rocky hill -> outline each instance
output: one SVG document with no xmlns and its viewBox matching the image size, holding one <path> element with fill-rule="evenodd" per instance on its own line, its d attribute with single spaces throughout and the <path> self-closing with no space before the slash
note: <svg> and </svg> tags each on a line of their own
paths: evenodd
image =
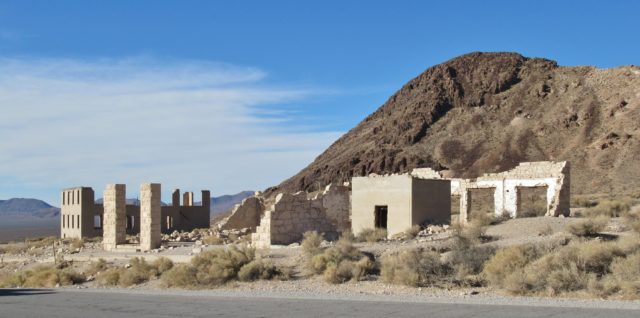
<svg viewBox="0 0 640 318">
<path fill-rule="evenodd" d="M 638 194 L 640 190 L 640 67 L 624 66 L 608 69 L 600 69 L 588 66 L 563 67 L 551 60 L 525 57 L 515 53 L 475 53 L 464 55 L 432 67 L 407 83 L 376 111 L 339 139 L 302 171 L 266 192 L 313 190 L 332 182 L 340 182 L 371 173 L 389 173 L 406 172 L 418 167 L 429 167 L 439 170 L 452 177 L 474 177 L 486 172 L 496 172 L 512 168 L 522 161 L 569 160 L 572 165 L 572 193 L 591 193 Z"/>
</svg>

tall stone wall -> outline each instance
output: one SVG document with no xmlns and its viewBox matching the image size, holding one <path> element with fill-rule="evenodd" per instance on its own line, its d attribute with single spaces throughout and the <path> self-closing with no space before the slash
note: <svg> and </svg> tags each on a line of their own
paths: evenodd
<svg viewBox="0 0 640 318">
<path fill-rule="evenodd" d="M 141 250 L 150 250 L 160 247 L 161 243 L 161 185 L 154 183 L 141 184 L 140 191 L 140 246 Z"/>
<path fill-rule="evenodd" d="M 108 184 L 104 192 L 103 207 L 104 205 L 103 228 L 103 249 L 109 251 L 114 250 L 118 244 L 122 244 L 126 243 L 126 186 L 123 184 Z"/>
</svg>

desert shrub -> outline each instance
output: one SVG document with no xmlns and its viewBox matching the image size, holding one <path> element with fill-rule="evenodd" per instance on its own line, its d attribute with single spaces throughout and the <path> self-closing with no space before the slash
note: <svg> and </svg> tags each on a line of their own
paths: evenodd
<svg viewBox="0 0 640 318">
<path fill-rule="evenodd" d="M 587 216 L 594 217 L 601 216 L 618 217 L 622 216 L 630 210 L 631 205 L 631 201 L 626 199 L 622 199 L 618 200 L 602 200 L 596 205 L 585 210 L 584 213 Z"/>
<path fill-rule="evenodd" d="M 199 254 L 192 258 L 191 265 L 195 267 L 197 271 L 197 279 L 199 284 L 210 286 L 220 285 L 232 280 L 237 279 L 237 275 L 241 267 L 255 259 L 255 249 L 248 247 L 244 245 L 239 247 L 232 245 L 226 249 L 218 249 L 204 252 Z"/>
<path fill-rule="evenodd" d="M 99 273 L 96 278 L 96 282 L 100 285 L 105 286 L 114 286 L 118 285 L 121 273 L 124 269 L 120 267 L 113 267 L 115 268 L 110 268 L 104 271 Z"/>
<path fill-rule="evenodd" d="M 546 236 L 552 235 L 554 232 L 553 228 L 548 224 L 544 227 L 544 228 L 540 230 L 539 235 Z"/>
<path fill-rule="evenodd" d="M 308 231 L 303 234 L 303 239 L 301 243 L 302 250 L 308 255 L 312 255 L 311 256 L 319 254 L 322 250 L 320 246 L 323 240 L 323 238 L 318 232 L 314 231 Z"/>
<path fill-rule="evenodd" d="M 313 273 L 322 275 L 327 282 L 334 283 L 341 283 L 350 280 L 360 280 L 363 276 L 372 272 L 375 268 L 375 263 L 364 254 L 354 247 L 352 239 L 348 236 L 344 236 L 338 240 L 334 246 L 330 247 L 315 255 L 307 254 L 307 266 Z"/>
<path fill-rule="evenodd" d="M 625 219 L 625 222 L 629 228 L 637 233 L 640 233 L 640 205 L 635 205 L 637 206 L 632 207 L 628 212 L 623 215 Z"/>
<path fill-rule="evenodd" d="M 193 288 L 198 285 L 197 274 L 196 268 L 188 264 L 177 264 L 169 270 L 162 274 L 161 278 L 167 287 Z"/>
<path fill-rule="evenodd" d="M 224 243 L 224 240 L 215 235 L 208 235 L 203 238 L 203 244 L 212 245 L 219 245 Z"/>
<path fill-rule="evenodd" d="M 100 258 L 96 261 L 94 261 L 90 263 L 86 271 L 87 275 L 94 275 L 98 273 L 106 270 L 108 265 L 105 259 L 101 258 Z"/>
<path fill-rule="evenodd" d="M 594 236 L 598 234 L 603 231 L 606 227 L 609 221 L 609 217 L 603 215 L 596 217 L 591 217 L 576 223 L 570 224 L 567 228 L 568 232 L 576 236 L 582 237 L 589 236 Z"/>
<path fill-rule="evenodd" d="M 155 270 L 156 275 L 160 275 L 169 270 L 174 266 L 174 264 L 169 258 L 165 257 L 160 257 L 153 262 L 152 266 Z"/>
<path fill-rule="evenodd" d="M 145 259 L 140 257 L 130 258 L 128 267 L 118 267 L 106 268 L 106 261 L 104 264 L 104 269 L 97 275 L 96 280 L 99 285 L 128 287 L 146 282 L 171 268 L 174 264 L 168 259 L 163 257 L 158 259 L 152 264 L 147 263 Z"/>
<path fill-rule="evenodd" d="M 266 280 L 271 279 L 275 277 L 280 274 L 277 268 L 272 264 L 261 259 L 257 259 L 248 263 L 241 267 L 238 273 L 238 279 L 241 281 L 253 281 L 261 279 Z"/>
<path fill-rule="evenodd" d="M 381 262 L 380 274 L 383 281 L 389 283 L 418 287 L 416 286 L 427 286 L 433 284 L 447 274 L 448 270 L 442 263 L 440 259 L 440 254 L 432 251 L 428 251 L 421 249 L 413 249 L 385 256 Z"/>
<path fill-rule="evenodd" d="M 524 218 L 535 217 L 539 217 L 544 216 L 547 212 L 547 206 L 543 203 L 538 203 L 533 205 L 525 207 L 518 212 L 518 217 Z"/>
<path fill-rule="evenodd" d="M 386 240 L 387 238 L 387 231 L 386 229 L 378 228 L 373 229 L 367 228 L 369 229 L 364 229 L 356 236 L 356 240 L 359 242 L 367 242 L 372 243 Z"/>
<path fill-rule="evenodd" d="M 20 287 L 43 288 L 50 288 L 80 283 L 85 280 L 84 276 L 70 269 L 61 269 L 51 265 L 38 265 L 31 269 L 23 270 L 17 272 L 4 278 L 0 283 L 0 287 Z"/>
<path fill-rule="evenodd" d="M 598 205 L 598 201 L 596 199 L 585 197 L 572 197 L 571 200 L 571 207 L 580 207 L 589 208 Z"/>
<path fill-rule="evenodd" d="M 485 262 L 491 258 L 495 252 L 495 248 L 490 246 L 477 245 L 474 241 L 463 238 L 456 238 L 446 261 L 447 266 L 453 269 L 455 283 L 462 285 L 472 285 L 479 284 L 480 279 L 477 275 L 481 273 Z"/>
<path fill-rule="evenodd" d="M 519 276 L 523 276 L 525 266 L 539 257 L 539 253 L 535 246 L 529 245 L 508 247 L 497 251 L 495 255 L 488 260 L 484 266 L 483 273 L 487 281 L 492 285 L 500 287 L 505 287 L 506 283 L 512 283 L 514 278 L 508 276 L 514 275 Z"/>
<path fill-rule="evenodd" d="M 611 271 L 610 278 L 614 286 L 608 289 L 618 291 L 622 294 L 628 297 L 637 298 L 640 296 L 640 253 L 637 252 L 624 258 L 620 257 L 614 260 L 611 265 Z"/>
</svg>

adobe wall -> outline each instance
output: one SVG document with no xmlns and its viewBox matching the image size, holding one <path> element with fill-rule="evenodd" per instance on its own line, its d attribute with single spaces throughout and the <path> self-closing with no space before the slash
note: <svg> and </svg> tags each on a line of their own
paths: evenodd
<svg viewBox="0 0 640 318">
<path fill-rule="evenodd" d="M 412 225 L 437 224 L 449 224 L 451 219 L 451 185 L 449 180 L 423 179 L 413 178 L 412 183 L 413 184 L 412 191 Z"/>
<path fill-rule="evenodd" d="M 409 174 L 382 176 L 372 174 L 367 177 L 356 177 L 352 178 L 352 232 L 357 235 L 366 229 L 373 229 L 375 226 L 375 215 L 374 211 L 376 206 L 387 206 L 388 210 L 387 231 L 390 236 L 403 232 L 412 226 L 412 215 L 413 179 Z"/>
</svg>

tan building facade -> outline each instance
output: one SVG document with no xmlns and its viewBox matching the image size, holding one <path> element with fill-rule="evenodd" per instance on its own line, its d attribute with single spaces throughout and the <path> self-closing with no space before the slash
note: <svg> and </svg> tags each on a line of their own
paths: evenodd
<svg viewBox="0 0 640 318">
<path fill-rule="evenodd" d="M 432 224 L 446 224 L 450 222 L 451 214 L 451 186 L 449 180 L 427 179 L 420 179 L 407 174 L 382 176 L 372 175 L 365 177 L 356 177 L 352 178 L 351 217 L 352 231 L 356 235 L 365 229 L 382 228 L 387 229 L 389 237 L 402 232 L 415 225 Z"/>
</svg>

